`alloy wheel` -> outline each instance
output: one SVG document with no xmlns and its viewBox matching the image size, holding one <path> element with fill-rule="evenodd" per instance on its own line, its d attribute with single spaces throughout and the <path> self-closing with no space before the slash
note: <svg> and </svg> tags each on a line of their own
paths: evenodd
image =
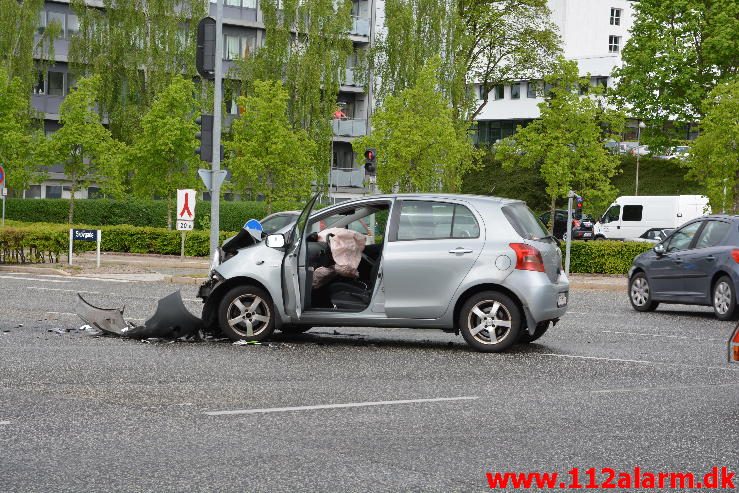
<svg viewBox="0 0 739 493">
<path fill-rule="evenodd" d="M 631 297 L 634 305 L 641 307 L 647 304 L 649 297 L 649 285 L 647 280 L 643 277 L 637 277 L 633 282 L 631 288 Z"/>
<path fill-rule="evenodd" d="M 498 301 L 492 300 L 484 300 L 477 303 L 470 311 L 468 318 L 468 326 L 470 333 L 475 340 L 483 344 L 490 345 L 496 345 L 503 341 L 509 334 L 511 330 L 512 319 L 510 312 L 506 306 Z"/>
<path fill-rule="evenodd" d="M 731 288 L 727 282 L 721 281 L 716 286 L 714 293 L 714 306 L 717 313 L 721 315 L 724 315 L 728 313 L 732 299 L 732 292 Z"/>
<path fill-rule="evenodd" d="M 244 294 L 235 298 L 230 304 L 227 311 L 227 321 L 230 327 L 237 332 L 242 334 L 247 337 L 252 337 L 261 333 L 268 327 L 271 317 L 271 313 L 267 302 L 260 297 L 253 294 Z"/>
</svg>

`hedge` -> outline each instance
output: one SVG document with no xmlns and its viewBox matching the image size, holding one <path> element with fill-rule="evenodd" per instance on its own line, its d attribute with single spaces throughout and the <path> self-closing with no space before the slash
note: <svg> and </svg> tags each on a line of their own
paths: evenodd
<svg viewBox="0 0 739 493">
<path fill-rule="evenodd" d="M 167 201 L 134 199 L 126 200 L 91 199 L 80 199 L 75 201 L 74 210 L 74 222 L 93 226 L 130 225 L 144 227 L 167 228 Z M 8 199 L 6 205 L 6 219 L 27 222 L 37 222 L 66 224 L 68 220 L 69 199 Z M 266 202 L 244 201 L 234 202 L 220 201 L 220 226 L 222 230 L 231 231 L 239 230 L 246 221 L 251 218 L 261 219 L 267 215 Z M 208 230 L 210 222 L 210 202 L 199 200 L 196 204 L 196 213 L 195 230 Z M 279 208 L 272 208 L 276 211 L 283 209 L 303 209 L 299 204 L 284 204 Z"/>
<path fill-rule="evenodd" d="M 28 226 L 11 226 L 0 229 L 0 263 L 27 262 L 56 262 L 68 249 L 68 227 L 60 225 L 41 224 Z M 604 241 L 583 242 L 577 241 L 572 243 L 571 254 L 571 273 L 625 274 L 631 265 L 634 257 L 652 247 L 651 243 Z M 107 252 L 176 255 L 180 253 L 181 232 L 158 228 L 143 228 L 124 225 L 101 227 L 102 233 L 101 250 Z M 207 231 L 193 231 L 186 234 L 185 251 L 186 256 L 209 256 L 209 236 Z M 75 251 L 87 251 L 95 248 L 94 242 L 75 242 Z M 220 242 L 236 233 L 230 232 L 220 232 Z"/>
<path fill-rule="evenodd" d="M 570 272 L 575 273 L 618 274 L 626 274 L 636 256 L 652 248 L 654 244 L 643 242 L 599 241 L 573 241 L 571 247 L 571 255 Z M 564 255 L 564 244 L 562 248 Z"/>
<path fill-rule="evenodd" d="M 51 262 L 58 262 L 60 255 L 65 255 L 68 249 L 69 228 L 63 225 L 49 224 L 39 224 L 28 226 L 11 226 L 0 229 L 0 263 Z M 84 227 L 102 230 L 101 250 L 107 252 L 176 255 L 180 254 L 181 232 L 159 228 L 144 228 L 127 225 L 98 227 L 90 225 Z M 194 231 L 186 233 L 185 256 L 209 256 L 209 233 L 205 231 Z M 74 252 L 95 250 L 95 242 L 74 242 Z M 236 233 L 233 232 L 221 232 L 220 237 L 221 242 Z"/>
</svg>

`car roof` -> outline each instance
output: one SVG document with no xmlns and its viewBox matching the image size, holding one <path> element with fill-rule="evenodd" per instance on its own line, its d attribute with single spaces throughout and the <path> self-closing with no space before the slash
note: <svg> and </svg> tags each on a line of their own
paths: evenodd
<svg viewBox="0 0 739 493">
<path fill-rule="evenodd" d="M 524 203 L 522 200 L 493 196 L 462 194 L 423 193 L 407 193 L 403 194 L 385 194 L 369 195 L 356 199 L 344 201 L 334 205 L 349 205 L 355 202 L 370 200 L 395 199 L 428 199 L 445 200 L 449 199 L 464 200 L 473 203 L 501 204 Z"/>
</svg>

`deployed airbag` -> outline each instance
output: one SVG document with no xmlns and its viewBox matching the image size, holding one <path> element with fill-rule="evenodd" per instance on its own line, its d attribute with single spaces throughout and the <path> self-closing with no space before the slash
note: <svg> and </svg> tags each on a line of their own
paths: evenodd
<svg viewBox="0 0 739 493">
<path fill-rule="evenodd" d="M 328 242 L 333 260 L 336 263 L 330 267 L 320 267 L 315 270 L 313 280 L 313 287 L 316 288 L 320 287 L 337 275 L 348 278 L 354 279 L 359 277 L 358 268 L 366 242 L 366 236 L 352 230 L 344 228 L 329 228 L 322 231 L 318 234 L 318 240 Z"/>
</svg>

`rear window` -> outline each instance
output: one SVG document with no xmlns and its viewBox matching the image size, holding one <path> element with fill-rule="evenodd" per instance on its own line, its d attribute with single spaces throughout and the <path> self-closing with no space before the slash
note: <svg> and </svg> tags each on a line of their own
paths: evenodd
<svg viewBox="0 0 739 493">
<path fill-rule="evenodd" d="M 546 237 L 548 233 L 545 227 L 541 222 L 524 203 L 516 203 L 502 207 L 502 211 L 508 221 L 514 229 L 522 238 L 531 240 Z"/>
</svg>

